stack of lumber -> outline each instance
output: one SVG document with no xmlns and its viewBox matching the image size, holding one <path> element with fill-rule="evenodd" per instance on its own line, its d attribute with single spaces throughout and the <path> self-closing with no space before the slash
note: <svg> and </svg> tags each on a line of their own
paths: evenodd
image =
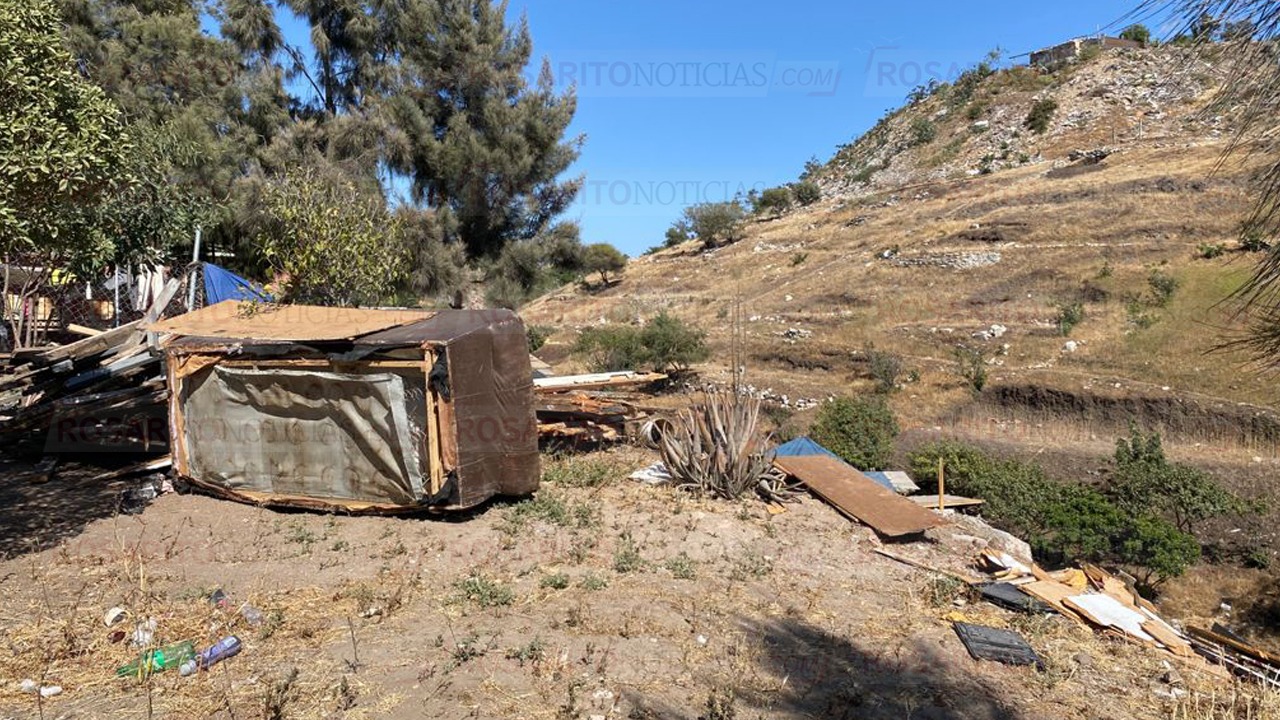
<svg viewBox="0 0 1280 720">
<path fill-rule="evenodd" d="M 540 438 L 546 441 L 588 445 L 619 441 L 625 438 L 649 415 L 634 404 L 634 389 L 665 379 L 665 375 L 653 373 L 619 372 L 539 378 L 534 380 L 536 394 L 535 403 Z"/>
<path fill-rule="evenodd" d="M 168 453 L 165 405 L 168 393 L 160 354 L 149 346 L 145 328 L 158 317 L 158 312 L 148 314 L 142 319 L 65 345 L 16 351 L 10 356 L 6 373 L 0 376 L 0 441 L 9 451 L 58 453 L 106 450 L 163 454 Z M 169 297 L 178 289 L 175 280 L 162 296 Z"/>
</svg>

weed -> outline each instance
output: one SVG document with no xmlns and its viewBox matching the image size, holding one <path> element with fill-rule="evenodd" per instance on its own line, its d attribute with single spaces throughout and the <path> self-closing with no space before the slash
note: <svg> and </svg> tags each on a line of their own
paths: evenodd
<svg viewBox="0 0 1280 720">
<path fill-rule="evenodd" d="M 808 254 L 804 252 L 795 252 L 790 259 L 790 264 L 794 267 L 803 264 L 807 260 Z"/>
<path fill-rule="evenodd" d="M 1213 259 L 1219 257 L 1225 253 L 1225 246 L 1218 244 L 1214 244 L 1202 243 L 1197 246 L 1197 252 L 1199 257 L 1203 259 Z"/>
<path fill-rule="evenodd" d="M 507 651 L 506 658 L 517 660 L 520 666 L 523 667 L 528 663 L 536 663 L 542 661 L 545 657 L 545 644 L 540 637 L 535 636 L 530 642 L 518 648 L 512 648 Z"/>
<path fill-rule="evenodd" d="M 582 564 L 590 556 L 590 551 L 598 545 L 598 538 L 593 535 L 575 535 L 571 542 L 569 550 L 569 558 L 576 564 Z"/>
<path fill-rule="evenodd" d="M 298 693 L 294 686 L 300 673 L 296 667 L 290 667 L 285 672 L 282 678 L 271 685 L 267 690 L 264 696 L 262 717 L 266 720 L 284 720 L 288 716 L 287 709 L 289 703 L 297 697 Z"/>
<path fill-rule="evenodd" d="M 1085 318 L 1085 313 L 1083 305 L 1078 303 L 1063 304 L 1058 307 L 1058 313 L 1056 318 L 1056 322 L 1059 332 L 1063 336 L 1069 336 L 1073 328 L 1081 322 Z"/>
<path fill-rule="evenodd" d="M 680 579 L 690 580 L 695 579 L 697 574 L 696 567 L 696 562 L 689 557 L 683 550 L 679 555 L 668 559 L 665 564 L 666 569 L 672 573 L 673 577 Z"/>
<path fill-rule="evenodd" d="M 773 569 L 773 559 L 753 552 L 747 552 L 741 557 L 735 560 L 730 570 L 730 579 L 734 581 L 742 581 L 750 579 L 760 579 L 772 573 Z"/>
<path fill-rule="evenodd" d="M 923 600 L 932 607 L 939 608 L 951 607 L 956 600 L 964 595 L 966 591 L 966 585 L 958 579 L 948 576 L 931 576 L 926 582 L 922 591 Z"/>
<path fill-rule="evenodd" d="M 1148 284 L 1152 294 L 1154 304 L 1159 307 L 1165 307 L 1169 302 L 1180 285 L 1180 281 L 1176 278 L 1165 273 L 1158 269 L 1154 269 L 1148 278 Z"/>
<path fill-rule="evenodd" d="M 1058 108 L 1058 104 L 1053 98 L 1044 98 L 1035 102 L 1024 121 L 1024 126 L 1037 134 L 1042 134 L 1048 130 L 1051 121 Z"/>
<path fill-rule="evenodd" d="M 583 577 L 579 586 L 588 591 L 598 591 L 606 589 L 609 584 L 607 578 L 597 575 L 593 573 L 589 573 Z"/>
<path fill-rule="evenodd" d="M 484 656 L 487 652 L 488 648 L 480 644 L 478 635 L 472 633 L 456 644 L 451 654 L 451 660 L 447 670 L 453 670 L 473 660 Z"/>
<path fill-rule="evenodd" d="M 570 583 L 570 578 L 566 573 L 560 572 L 543 576 L 540 581 L 540 587 L 559 590 L 566 589 Z"/>
<path fill-rule="evenodd" d="M 284 613 L 279 609 L 273 609 L 267 613 L 259 629 L 259 638 L 263 640 L 268 639 L 282 628 L 284 624 Z"/>
<path fill-rule="evenodd" d="M 289 524 L 285 538 L 286 542 L 300 544 L 309 549 L 310 545 L 317 541 L 317 536 L 299 520 L 297 520 Z"/>
<path fill-rule="evenodd" d="M 902 362 L 901 357 L 894 353 L 876 350 L 873 346 L 869 345 L 865 351 L 871 375 L 876 382 L 878 391 L 884 393 L 891 392 L 896 389 L 898 377 L 902 370 Z"/>
<path fill-rule="evenodd" d="M 987 378 L 986 362 L 982 350 L 978 348 L 965 346 L 957 346 L 953 352 L 958 365 L 958 372 L 960 376 L 976 394 L 981 392 L 985 386 Z"/>
<path fill-rule="evenodd" d="M 704 711 L 699 720 L 734 720 L 737 716 L 735 705 L 736 696 L 733 690 L 728 688 L 718 688 L 712 690 L 707 699 Z"/>
<path fill-rule="evenodd" d="M 1138 299 L 1131 299 L 1126 304 L 1126 310 L 1128 322 L 1140 329 L 1147 329 L 1155 325 L 1158 319 L 1155 315 L 1145 312 L 1145 307 Z"/>
<path fill-rule="evenodd" d="M 336 552 L 343 551 L 349 549 L 350 545 L 347 541 L 343 539 L 339 539 L 334 542 L 330 547 L 331 550 Z"/>
<path fill-rule="evenodd" d="M 515 598 L 515 593 L 509 586 L 478 573 L 474 573 L 455 583 L 455 588 L 461 592 L 464 599 L 474 603 L 483 608 L 489 608 L 511 605 Z"/>
<path fill-rule="evenodd" d="M 606 484 L 612 475 L 613 468 L 607 463 L 596 458 L 577 456 L 553 458 L 544 468 L 542 478 L 543 482 L 568 487 L 596 487 Z"/>
<path fill-rule="evenodd" d="M 622 575 L 640 570 L 644 567 L 644 561 L 639 552 L 630 533 L 621 533 L 619 545 L 614 555 L 614 570 Z"/>
</svg>

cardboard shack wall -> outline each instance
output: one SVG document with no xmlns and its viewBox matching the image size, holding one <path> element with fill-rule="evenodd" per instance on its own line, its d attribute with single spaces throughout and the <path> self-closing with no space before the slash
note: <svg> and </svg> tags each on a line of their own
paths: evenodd
<svg viewBox="0 0 1280 720">
<path fill-rule="evenodd" d="M 531 371 L 524 327 L 510 311 L 449 311 L 399 318 L 388 326 L 372 316 L 363 325 L 382 328 L 349 339 L 333 340 L 332 325 L 310 331 L 304 323 L 293 329 L 280 316 L 261 320 L 269 339 L 250 338 L 255 323 L 239 316 L 219 326 L 217 317 L 231 317 L 223 310 L 169 324 L 164 330 L 175 334 L 166 342 L 171 386 L 170 417 L 176 470 L 198 485 L 222 495 L 250 502 L 363 512 L 385 512 L 473 507 L 496 495 L 524 495 L 536 490 L 540 473 Z M 181 334 L 188 327 L 203 333 L 200 337 Z M 306 317 L 324 317 L 313 309 Z"/>
</svg>

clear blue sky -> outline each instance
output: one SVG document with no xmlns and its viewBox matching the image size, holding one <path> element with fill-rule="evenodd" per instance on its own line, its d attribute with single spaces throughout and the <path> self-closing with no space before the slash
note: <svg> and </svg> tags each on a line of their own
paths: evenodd
<svg viewBox="0 0 1280 720">
<path fill-rule="evenodd" d="M 567 217 L 581 221 L 584 242 L 610 242 L 632 256 L 662 242 L 664 231 L 689 203 L 731 199 L 736 191 L 768 187 L 795 180 L 811 156 L 825 161 L 839 144 L 851 141 L 902 101 L 909 90 L 933 77 L 947 81 L 997 47 L 1004 49 L 1007 62 L 1026 62 L 1019 54 L 1102 29 L 1115 35 L 1138 0 L 1080 0 L 1073 2 L 863 2 L 812 0 L 794 4 L 748 0 L 510 0 L 511 19 L 527 14 L 536 50 L 531 78 L 547 57 L 560 87 L 576 84 L 580 102 L 570 133 L 586 135 L 584 151 L 571 173 L 586 175 L 586 185 Z M 288 42 L 308 45 L 306 26 L 294 18 L 280 17 Z"/>
<path fill-rule="evenodd" d="M 588 185 L 569 215 L 582 221 L 584 242 L 611 242 L 632 256 L 662 241 L 664 231 L 689 201 L 726 199 L 736 188 L 767 187 L 794 180 L 812 155 L 825 161 L 836 148 L 872 126 L 887 109 L 897 107 L 924 72 L 950 73 L 976 62 L 997 45 L 1012 56 L 1108 27 L 1132 11 L 1137 2 L 1090 0 L 1071 2 L 860 2 L 809 0 L 795 4 L 754 0 L 626 0 L 511 0 L 511 14 L 527 13 L 537 56 L 549 58 L 559 81 L 578 80 L 579 104 L 572 130 L 588 138 L 575 172 L 586 174 Z M 838 68 L 838 82 L 829 82 L 832 67 Z"/>
</svg>

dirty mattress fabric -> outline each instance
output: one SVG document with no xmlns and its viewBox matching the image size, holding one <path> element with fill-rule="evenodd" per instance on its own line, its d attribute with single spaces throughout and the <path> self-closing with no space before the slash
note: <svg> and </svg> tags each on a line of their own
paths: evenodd
<svg viewBox="0 0 1280 720">
<path fill-rule="evenodd" d="M 419 501 L 424 493 L 420 430 L 414 430 L 425 413 L 424 380 L 383 372 L 358 374 L 214 366 L 193 376 L 186 387 L 185 408 L 191 474 L 235 490 L 297 496 L 411 504 Z"/>
</svg>

